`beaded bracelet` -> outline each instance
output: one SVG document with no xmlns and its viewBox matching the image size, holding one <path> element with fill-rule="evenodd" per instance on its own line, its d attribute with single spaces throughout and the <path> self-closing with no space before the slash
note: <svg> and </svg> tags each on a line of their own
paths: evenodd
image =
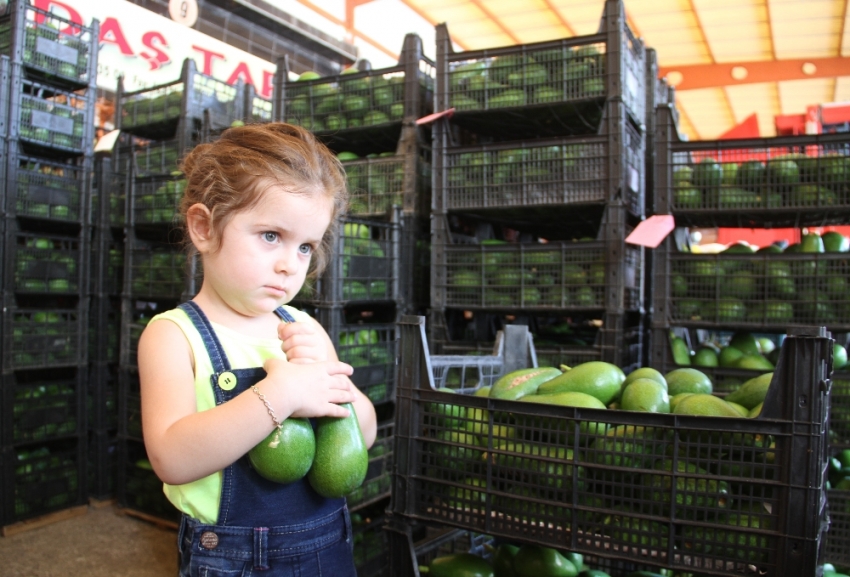
<svg viewBox="0 0 850 577">
<path fill-rule="evenodd" d="M 275 436 L 269 444 L 269 448 L 275 448 L 279 445 L 282 428 L 282 423 L 277 417 L 273 409 L 263 393 L 254 385 L 252 385 L 252 389 L 262 402 L 266 408 L 276 428 Z"/>
</svg>

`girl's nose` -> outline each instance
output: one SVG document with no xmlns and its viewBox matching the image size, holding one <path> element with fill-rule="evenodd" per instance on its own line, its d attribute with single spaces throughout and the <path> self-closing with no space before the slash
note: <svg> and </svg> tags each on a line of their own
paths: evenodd
<svg viewBox="0 0 850 577">
<path fill-rule="evenodd" d="M 291 275 L 297 272 L 299 265 L 297 250 L 291 250 L 287 248 L 283 248 L 278 252 L 275 264 L 275 272 Z"/>
</svg>

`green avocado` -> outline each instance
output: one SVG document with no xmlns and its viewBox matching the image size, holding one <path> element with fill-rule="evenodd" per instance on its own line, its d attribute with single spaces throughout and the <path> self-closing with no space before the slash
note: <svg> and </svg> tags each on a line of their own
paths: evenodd
<svg viewBox="0 0 850 577">
<path fill-rule="evenodd" d="M 251 464 L 258 474 L 269 480 L 280 483 L 290 483 L 302 478 L 306 475 L 312 466 L 316 450 L 316 442 L 313 430 L 309 420 L 290 417 L 283 421 L 279 432 L 276 428 L 262 441 L 249 451 L 248 456 Z"/>
<path fill-rule="evenodd" d="M 556 549 L 537 545 L 522 544 L 514 557 L 514 567 L 518 577 L 576 577 L 578 573 L 578 568 Z"/>
<path fill-rule="evenodd" d="M 427 574 L 430 577 L 494 577 L 493 567 L 483 558 L 471 553 L 456 553 L 445 555 L 434 558 L 429 564 Z"/>
<path fill-rule="evenodd" d="M 368 453 L 353 405 L 348 403 L 341 405 L 349 410 L 349 415 L 343 418 L 327 417 L 320 417 L 315 431 L 316 441 L 316 453 L 307 477 L 310 484 L 317 493 L 328 498 L 342 497 L 359 487 L 364 481 L 368 466 Z"/>
<path fill-rule="evenodd" d="M 606 405 L 618 396 L 622 383 L 626 379 L 622 369 L 613 364 L 601 361 L 589 361 L 578 365 L 555 377 L 541 384 L 536 391 L 540 394 L 549 394 L 572 391 L 582 392 L 595 397 Z"/>
</svg>

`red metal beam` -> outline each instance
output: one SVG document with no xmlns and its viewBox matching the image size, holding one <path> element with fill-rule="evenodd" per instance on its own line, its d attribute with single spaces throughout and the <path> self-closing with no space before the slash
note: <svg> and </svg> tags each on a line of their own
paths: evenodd
<svg viewBox="0 0 850 577">
<path fill-rule="evenodd" d="M 676 91 L 747 84 L 818 78 L 831 78 L 841 76 L 850 76 L 850 57 L 830 57 L 828 58 L 792 59 L 773 61 L 735 62 L 663 67 L 659 68 L 659 78 L 663 78 L 673 72 L 681 74 L 682 80 L 675 85 Z M 746 70 L 746 77 L 739 80 L 734 79 L 731 70 L 737 66 Z M 814 65 L 814 69 L 807 73 L 803 71 L 804 65 Z"/>
</svg>

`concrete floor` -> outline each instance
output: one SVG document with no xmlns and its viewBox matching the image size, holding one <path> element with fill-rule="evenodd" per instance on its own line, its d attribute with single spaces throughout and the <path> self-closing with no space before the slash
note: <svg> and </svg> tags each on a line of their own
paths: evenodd
<svg viewBox="0 0 850 577">
<path fill-rule="evenodd" d="M 121 513 L 115 505 L 88 506 L 81 515 L 0 538 L 0 573 L 5 577 L 176 577 L 178 569 L 176 538 L 176 530 Z"/>
</svg>

